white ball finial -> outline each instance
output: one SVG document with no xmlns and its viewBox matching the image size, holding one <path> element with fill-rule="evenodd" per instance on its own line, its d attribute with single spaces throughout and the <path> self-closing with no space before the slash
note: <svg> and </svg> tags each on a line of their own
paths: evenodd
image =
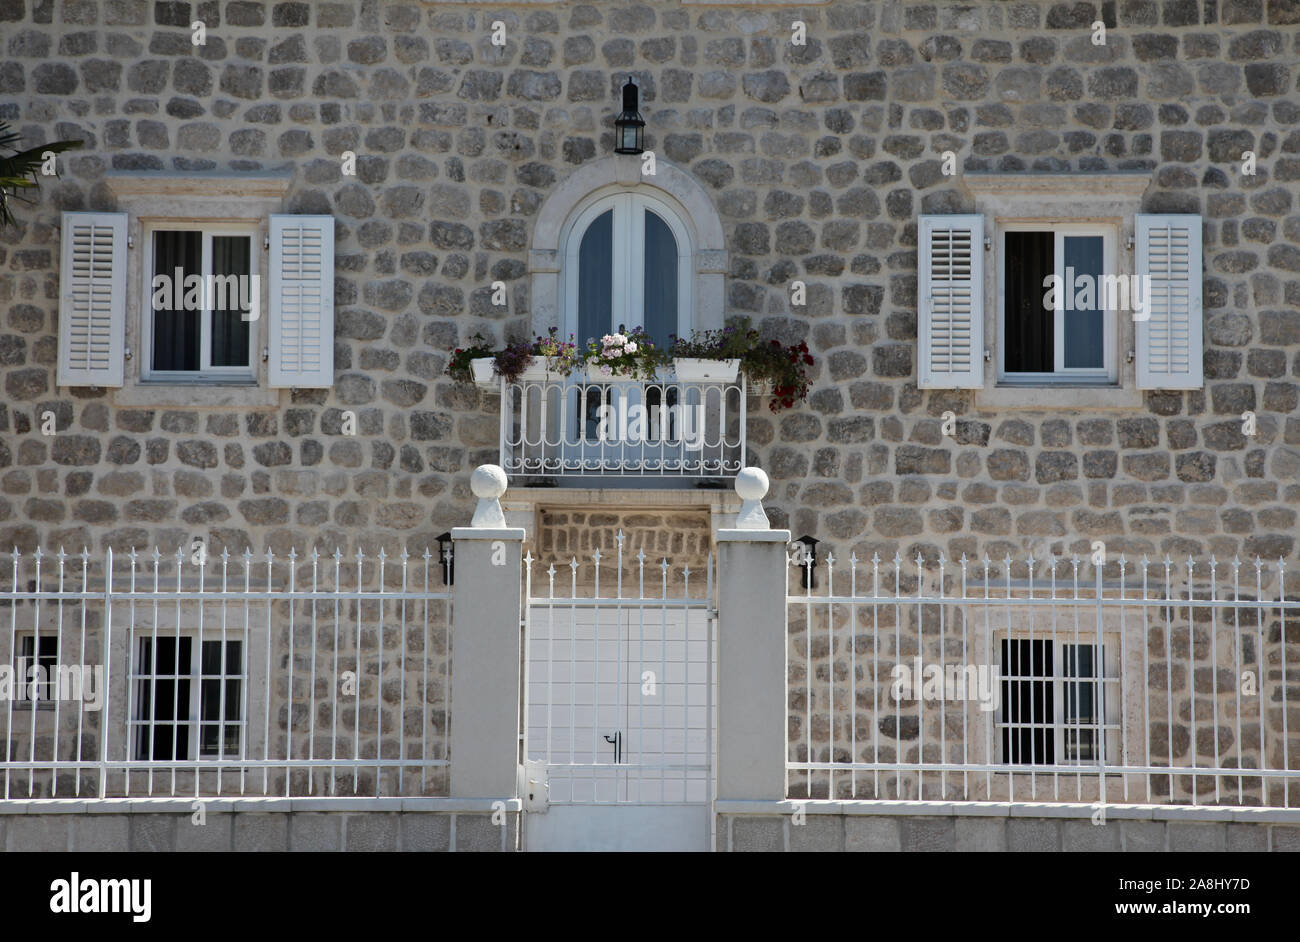
<svg viewBox="0 0 1300 942">
<path fill-rule="evenodd" d="M 756 467 L 746 467 L 739 472 L 735 480 L 734 486 L 738 495 L 745 501 L 761 501 L 769 491 L 769 478 L 764 471 Z"/>
<path fill-rule="evenodd" d="M 503 469 L 496 465 L 485 464 L 476 468 L 472 474 L 470 484 L 472 493 L 479 499 L 470 526 L 474 528 L 502 529 L 507 526 L 499 498 L 506 492 L 508 484 L 506 475 Z"/>
<path fill-rule="evenodd" d="M 734 486 L 737 493 L 742 500 L 742 505 L 737 515 L 736 529 L 764 530 L 770 529 L 770 524 L 761 504 L 761 500 L 769 491 L 769 479 L 764 471 L 756 467 L 746 467 L 737 474 Z"/>
<path fill-rule="evenodd" d="M 508 484 L 507 477 L 503 469 L 497 465 L 485 464 L 477 467 L 472 474 L 470 485 L 475 496 L 480 499 L 499 499 L 506 492 Z"/>
</svg>

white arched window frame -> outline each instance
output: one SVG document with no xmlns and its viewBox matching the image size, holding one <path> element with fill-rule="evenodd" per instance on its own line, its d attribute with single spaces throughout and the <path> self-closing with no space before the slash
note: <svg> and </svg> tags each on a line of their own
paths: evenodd
<svg viewBox="0 0 1300 942">
<path fill-rule="evenodd" d="M 657 196 L 642 192 L 614 191 L 593 194 L 574 210 L 561 238 L 563 265 L 560 306 L 562 312 L 560 330 L 562 337 L 572 335 L 580 345 L 588 340 L 579 329 L 579 306 L 580 249 L 590 226 L 606 213 L 612 211 L 612 266 L 609 333 L 621 325 L 629 330 L 646 326 L 645 310 L 646 216 L 652 213 L 666 225 L 675 240 L 677 293 L 676 324 L 670 327 L 670 333 L 685 337 L 698 326 L 695 301 L 695 247 L 690 230 L 684 222 L 684 210 Z"/>
</svg>

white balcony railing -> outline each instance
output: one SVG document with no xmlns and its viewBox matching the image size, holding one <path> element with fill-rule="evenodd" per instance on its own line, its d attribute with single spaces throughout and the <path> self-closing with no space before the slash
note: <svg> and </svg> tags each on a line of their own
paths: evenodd
<svg viewBox="0 0 1300 942">
<path fill-rule="evenodd" d="M 525 374 L 515 382 L 501 378 L 500 464 L 509 474 L 542 477 L 602 477 L 717 478 L 734 477 L 744 465 L 746 416 L 744 376 L 730 382 L 684 382 L 672 377 L 643 381 L 624 378 L 563 377 L 538 371 Z"/>
</svg>

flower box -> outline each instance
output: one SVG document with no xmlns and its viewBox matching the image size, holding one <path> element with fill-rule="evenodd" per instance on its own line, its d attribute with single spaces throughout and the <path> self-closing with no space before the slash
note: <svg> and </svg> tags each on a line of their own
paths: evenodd
<svg viewBox="0 0 1300 942">
<path fill-rule="evenodd" d="M 495 361 L 493 357 L 474 358 L 470 364 L 475 384 L 482 387 L 490 387 L 495 384 L 494 365 Z"/>
<path fill-rule="evenodd" d="M 519 378 L 520 381 L 554 383 L 563 382 L 566 378 L 564 374 L 556 370 L 549 369 L 545 357 L 535 356 L 528 367 L 524 369 Z"/>
<path fill-rule="evenodd" d="M 718 383 L 731 383 L 737 381 L 740 365 L 740 359 L 675 358 L 672 363 L 676 381 L 687 383 L 701 382 Z"/>
</svg>

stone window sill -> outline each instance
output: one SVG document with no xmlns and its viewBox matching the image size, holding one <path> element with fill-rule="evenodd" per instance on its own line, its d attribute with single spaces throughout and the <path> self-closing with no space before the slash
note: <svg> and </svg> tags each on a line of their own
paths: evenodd
<svg viewBox="0 0 1300 942">
<path fill-rule="evenodd" d="M 263 408 L 278 407 L 280 400 L 280 390 L 251 384 L 246 385 L 182 383 L 161 384 L 137 383 L 113 391 L 113 402 L 115 406 L 201 408 Z"/>
<path fill-rule="evenodd" d="M 984 387 L 975 391 L 975 407 L 982 409 L 1011 409 L 1049 411 L 1072 411 L 1106 409 L 1139 409 L 1143 404 L 1142 392 L 1133 386 L 1031 386 L 1004 384 Z"/>
</svg>

